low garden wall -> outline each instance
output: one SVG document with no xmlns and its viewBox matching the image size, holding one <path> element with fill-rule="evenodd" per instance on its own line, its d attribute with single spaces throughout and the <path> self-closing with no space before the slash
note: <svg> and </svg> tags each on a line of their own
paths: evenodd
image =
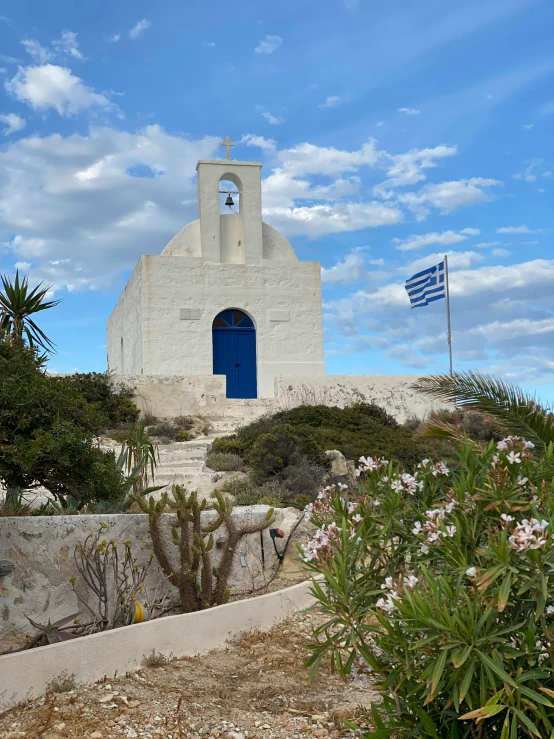
<svg viewBox="0 0 554 739">
<path fill-rule="evenodd" d="M 53 680 L 62 676 L 72 678 L 76 686 L 123 674 L 140 667 L 145 657 L 154 653 L 176 658 L 200 654 L 224 646 L 231 639 L 246 632 L 267 630 L 294 613 L 311 605 L 313 601 L 310 589 L 310 582 L 306 582 L 272 593 L 216 607 L 199 612 L 172 616 L 78 638 L 58 644 L 37 648 L 0 657 L 0 713 L 23 701 L 38 697 L 45 693 Z"/>
<path fill-rule="evenodd" d="M 81 598 L 92 607 L 95 597 L 80 579 L 74 559 L 75 546 L 84 541 L 88 534 L 97 532 L 103 523 L 108 525 L 101 538 L 108 540 L 113 539 L 123 548 L 123 542 L 132 542 L 132 552 L 138 563 L 147 562 L 153 550 L 146 514 L 107 514 L 105 515 L 0 517 L 0 560 L 7 560 L 14 565 L 13 573 L 0 577 L 0 652 L 21 647 L 36 630 L 28 621 L 27 616 L 42 624 L 59 620 L 80 611 L 84 623 L 91 619 L 86 607 L 79 602 L 69 579 L 77 576 L 76 588 Z M 269 531 L 263 531 L 265 569 L 262 561 L 260 533 L 243 536 L 235 555 L 229 583 L 232 593 L 245 592 L 262 587 L 273 572 L 277 562 Z M 268 511 L 268 506 L 256 505 L 235 508 L 232 514 L 239 523 L 261 522 Z M 296 523 L 299 513 L 293 509 L 275 509 L 275 526 L 288 534 Z M 171 514 L 163 514 L 162 527 L 167 547 L 177 565 L 177 549 L 171 540 Z M 152 592 L 161 585 L 162 577 L 155 558 L 151 564 L 145 585 Z M 215 531 L 216 545 L 213 552 L 213 560 L 216 565 L 221 553 L 224 531 Z M 176 590 L 166 583 L 172 599 L 176 602 Z M 212 511 L 202 513 L 205 521 L 216 514 Z M 290 550 L 295 550 L 291 542 Z"/>
</svg>

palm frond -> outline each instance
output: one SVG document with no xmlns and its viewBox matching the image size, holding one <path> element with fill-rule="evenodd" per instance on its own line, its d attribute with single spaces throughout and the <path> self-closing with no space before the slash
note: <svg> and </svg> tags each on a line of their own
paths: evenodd
<svg viewBox="0 0 554 739">
<path fill-rule="evenodd" d="M 54 344 L 29 316 L 58 305 L 61 300 L 44 300 L 51 286 L 42 288 L 42 282 L 29 291 L 28 277 L 21 278 L 17 270 L 13 283 L 8 276 L 1 276 L 2 290 L 0 294 L 0 334 L 10 335 L 12 342 L 22 342 L 25 335 L 28 345 L 35 348 L 39 347 L 49 352 L 54 352 Z"/>
<path fill-rule="evenodd" d="M 538 451 L 542 452 L 550 443 L 554 443 L 554 415 L 551 409 L 543 405 L 533 396 L 526 393 L 517 385 L 477 372 L 466 372 L 453 375 L 435 375 L 422 378 L 412 387 L 424 394 L 455 402 L 459 406 L 476 409 L 489 414 L 501 422 L 510 433 L 521 436 L 534 443 Z"/>
</svg>

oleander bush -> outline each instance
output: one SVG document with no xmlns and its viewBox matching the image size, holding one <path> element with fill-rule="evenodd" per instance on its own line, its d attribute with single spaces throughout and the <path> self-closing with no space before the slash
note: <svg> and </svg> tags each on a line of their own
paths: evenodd
<svg viewBox="0 0 554 739">
<path fill-rule="evenodd" d="M 313 582 L 313 591 L 326 620 L 315 632 L 307 664 L 314 674 L 323 660 L 328 658 L 341 675 L 373 680 L 381 690 L 382 700 L 368 707 L 368 718 L 361 731 L 364 738 L 516 739 L 520 737 L 554 737 L 554 460 L 552 442 L 539 450 L 516 435 L 485 447 L 467 439 L 454 442 L 459 464 L 453 469 L 441 462 L 421 461 L 411 475 L 398 464 L 379 458 L 362 458 L 359 465 L 360 485 L 355 491 L 330 486 L 307 510 L 318 530 L 301 550 L 307 566 L 323 580 Z"/>
</svg>

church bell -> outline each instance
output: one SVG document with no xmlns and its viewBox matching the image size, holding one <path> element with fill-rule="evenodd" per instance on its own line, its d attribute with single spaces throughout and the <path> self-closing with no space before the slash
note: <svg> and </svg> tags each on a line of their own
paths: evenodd
<svg viewBox="0 0 554 739">
<path fill-rule="evenodd" d="M 230 194 L 226 197 L 225 205 L 230 207 L 234 205 L 234 202 Z"/>
</svg>

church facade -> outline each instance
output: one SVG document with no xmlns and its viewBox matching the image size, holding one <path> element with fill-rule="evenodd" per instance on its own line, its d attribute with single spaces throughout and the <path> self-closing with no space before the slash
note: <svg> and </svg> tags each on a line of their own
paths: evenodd
<svg viewBox="0 0 554 739">
<path fill-rule="evenodd" d="M 272 227 L 262 222 L 261 163 L 232 161 L 228 159 L 223 161 L 199 161 L 197 167 L 198 195 L 198 219 L 188 224 L 172 239 L 158 256 L 142 256 L 108 321 L 107 330 L 108 369 L 119 376 L 225 376 L 226 398 L 273 398 L 276 377 L 309 376 L 315 378 L 324 375 L 321 280 L 320 263 L 299 261 L 290 243 Z"/>
</svg>

